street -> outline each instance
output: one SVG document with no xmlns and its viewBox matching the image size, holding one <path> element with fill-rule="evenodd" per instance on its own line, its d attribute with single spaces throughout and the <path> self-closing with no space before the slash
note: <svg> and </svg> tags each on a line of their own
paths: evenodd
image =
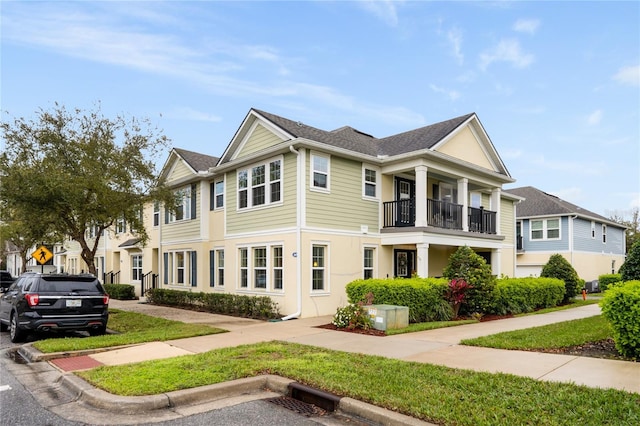
<svg viewBox="0 0 640 426">
<path fill-rule="evenodd" d="M 25 364 L 18 355 L 16 363 L 15 349 L 21 345 L 10 342 L 8 332 L 0 332 L 0 426 L 59 426 L 92 425 L 148 425 L 177 426 L 210 425 L 243 426 L 249 425 L 264 426 L 278 425 L 289 426 L 342 425 L 346 424 L 355 426 L 372 424 L 358 419 L 346 417 L 333 413 L 315 417 L 307 417 L 273 403 L 257 398 L 278 397 L 272 393 L 263 395 L 243 396 L 232 398 L 227 401 L 220 401 L 178 409 L 156 410 L 156 412 L 127 415 L 100 410 L 75 401 L 75 396 L 70 394 L 56 383 L 55 378 L 60 374 L 46 363 Z M 35 341 L 38 336 L 30 336 L 27 341 Z"/>
</svg>

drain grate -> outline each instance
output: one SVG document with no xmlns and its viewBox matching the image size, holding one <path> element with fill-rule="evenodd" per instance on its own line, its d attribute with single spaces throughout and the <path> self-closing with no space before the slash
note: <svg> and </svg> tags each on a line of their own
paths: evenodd
<svg viewBox="0 0 640 426">
<path fill-rule="evenodd" d="M 300 414 L 307 417 L 321 416 L 325 415 L 327 411 L 317 406 L 286 396 L 279 397 L 265 399 L 269 402 Z"/>
</svg>

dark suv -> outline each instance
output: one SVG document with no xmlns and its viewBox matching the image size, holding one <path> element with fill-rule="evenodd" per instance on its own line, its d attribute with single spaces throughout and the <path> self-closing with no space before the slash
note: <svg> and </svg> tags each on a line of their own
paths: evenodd
<svg viewBox="0 0 640 426">
<path fill-rule="evenodd" d="M 29 332 L 48 331 L 87 331 L 92 335 L 100 335 L 105 333 L 108 319 L 108 309 L 109 297 L 96 277 L 88 274 L 77 275 L 26 273 L 17 278 L 13 284 L 0 296 L 0 326 L 2 330 L 10 329 L 11 342 L 21 342 Z"/>
</svg>

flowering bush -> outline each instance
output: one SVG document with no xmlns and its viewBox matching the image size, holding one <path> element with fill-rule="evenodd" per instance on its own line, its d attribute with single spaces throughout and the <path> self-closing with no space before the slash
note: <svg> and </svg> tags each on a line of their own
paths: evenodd
<svg viewBox="0 0 640 426">
<path fill-rule="evenodd" d="M 467 281 L 461 278 L 457 278 L 449 281 L 448 285 L 447 294 L 447 298 L 452 305 L 454 310 L 454 314 L 457 316 L 460 306 L 464 303 L 467 290 L 473 288 Z"/>
<path fill-rule="evenodd" d="M 365 330 L 371 328 L 371 324 L 368 312 L 364 307 L 359 304 L 350 304 L 346 306 L 338 309 L 333 319 L 332 324 L 339 328 L 347 328 L 351 329 L 360 328 Z"/>
</svg>

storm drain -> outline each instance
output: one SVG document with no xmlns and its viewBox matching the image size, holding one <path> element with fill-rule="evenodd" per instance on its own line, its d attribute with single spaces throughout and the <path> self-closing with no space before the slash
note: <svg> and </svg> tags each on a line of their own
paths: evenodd
<svg viewBox="0 0 640 426">
<path fill-rule="evenodd" d="M 327 414 L 327 411 L 315 405 L 301 401 L 297 399 L 287 396 L 283 396 L 279 397 L 271 398 L 265 400 L 276 405 L 280 406 L 304 416 L 308 417 L 321 416 Z"/>
</svg>

